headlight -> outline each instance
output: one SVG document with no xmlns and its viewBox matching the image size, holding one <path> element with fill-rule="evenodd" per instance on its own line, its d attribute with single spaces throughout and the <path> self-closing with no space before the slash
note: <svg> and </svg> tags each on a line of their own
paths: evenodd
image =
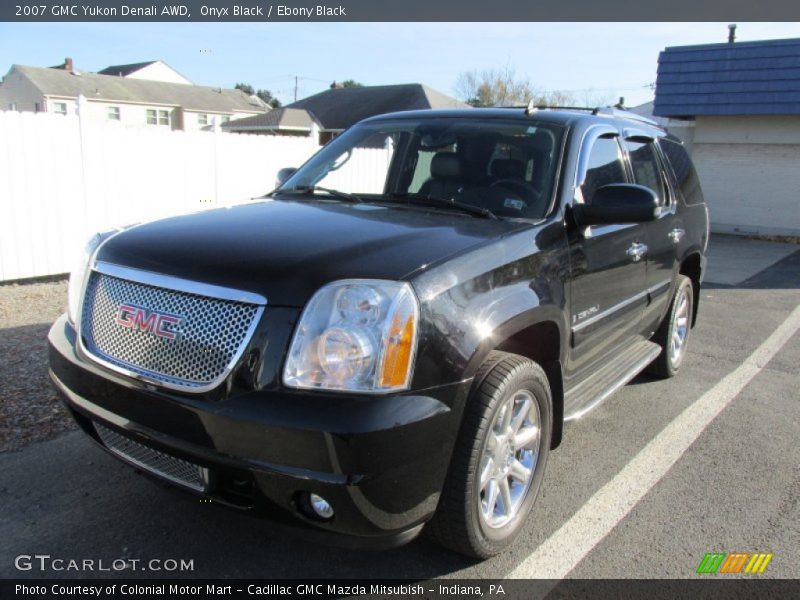
<svg viewBox="0 0 800 600">
<path fill-rule="evenodd" d="M 70 274 L 68 288 L 68 318 L 72 324 L 76 324 L 81 305 L 84 286 L 90 263 L 94 253 L 102 242 L 116 231 L 100 233 L 95 234 L 87 243 L 84 248 L 78 261 Z"/>
<path fill-rule="evenodd" d="M 292 341 L 283 376 L 284 383 L 289 387 L 364 392 L 385 392 L 407 389 L 410 383 L 418 327 L 419 311 L 417 299 L 408 283 L 374 280 L 344 280 L 324 286 L 312 298 L 304 310 Z"/>
</svg>

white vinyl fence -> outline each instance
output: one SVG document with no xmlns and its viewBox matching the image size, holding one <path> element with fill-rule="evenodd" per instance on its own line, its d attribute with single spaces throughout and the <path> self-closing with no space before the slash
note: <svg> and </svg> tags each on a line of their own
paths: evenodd
<svg viewBox="0 0 800 600">
<path fill-rule="evenodd" d="M 207 132 L 187 132 L 145 128 L 125 128 L 70 116 L 0 111 L 0 282 L 69 272 L 80 248 L 92 233 L 128 224 L 245 201 L 272 190 L 278 169 L 288 166 L 300 166 L 318 147 L 314 139 Z"/>
</svg>

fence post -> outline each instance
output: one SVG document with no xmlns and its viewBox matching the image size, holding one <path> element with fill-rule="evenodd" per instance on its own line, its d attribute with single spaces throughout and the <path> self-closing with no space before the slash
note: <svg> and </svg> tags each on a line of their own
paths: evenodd
<svg viewBox="0 0 800 600">
<path fill-rule="evenodd" d="M 79 138 L 80 154 L 81 182 L 83 209 L 83 224 L 86 229 L 89 225 L 89 194 L 87 182 L 87 149 L 88 139 L 87 126 L 89 117 L 88 114 L 88 101 L 84 95 L 80 94 L 77 98 L 77 108 L 76 113 L 78 118 Z M 84 231 L 83 237 L 87 237 L 90 232 Z"/>
<path fill-rule="evenodd" d="M 219 162 L 218 146 L 219 142 L 219 137 L 221 134 L 220 117 L 214 115 L 213 120 L 213 152 L 214 174 L 214 199 L 213 203 L 215 207 L 219 205 L 219 171 L 220 167 Z"/>
</svg>

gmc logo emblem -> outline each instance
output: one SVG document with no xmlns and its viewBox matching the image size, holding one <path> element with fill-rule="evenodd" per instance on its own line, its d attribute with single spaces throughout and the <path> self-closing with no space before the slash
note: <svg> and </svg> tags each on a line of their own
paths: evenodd
<svg viewBox="0 0 800 600">
<path fill-rule="evenodd" d="M 151 311 L 145 308 L 140 307 L 133 305 L 123 304 L 118 307 L 115 320 L 117 325 L 130 329 L 134 329 L 168 339 L 175 340 L 179 332 L 175 329 L 184 319 L 184 317 Z"/>
</svg>

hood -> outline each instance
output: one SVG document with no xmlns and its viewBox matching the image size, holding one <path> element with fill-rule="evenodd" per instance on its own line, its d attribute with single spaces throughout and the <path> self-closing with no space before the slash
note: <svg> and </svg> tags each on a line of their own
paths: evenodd
<svg viewBox="0 0 800 600">
<path fill-rule="evenodd" d="M 524 223 L 482 219 L 455 212 L 346 203 L 315 199 L 266 201 L 169 218 L 133 227 L 110 238 L 98 251 L 98 260 L 172 276 L 262 294 L 271 306 L 303 306 L 315 291 L 330 281 L 350 278 L 401 279 L 442 259 L 526 226 Z"/>
</svg>

